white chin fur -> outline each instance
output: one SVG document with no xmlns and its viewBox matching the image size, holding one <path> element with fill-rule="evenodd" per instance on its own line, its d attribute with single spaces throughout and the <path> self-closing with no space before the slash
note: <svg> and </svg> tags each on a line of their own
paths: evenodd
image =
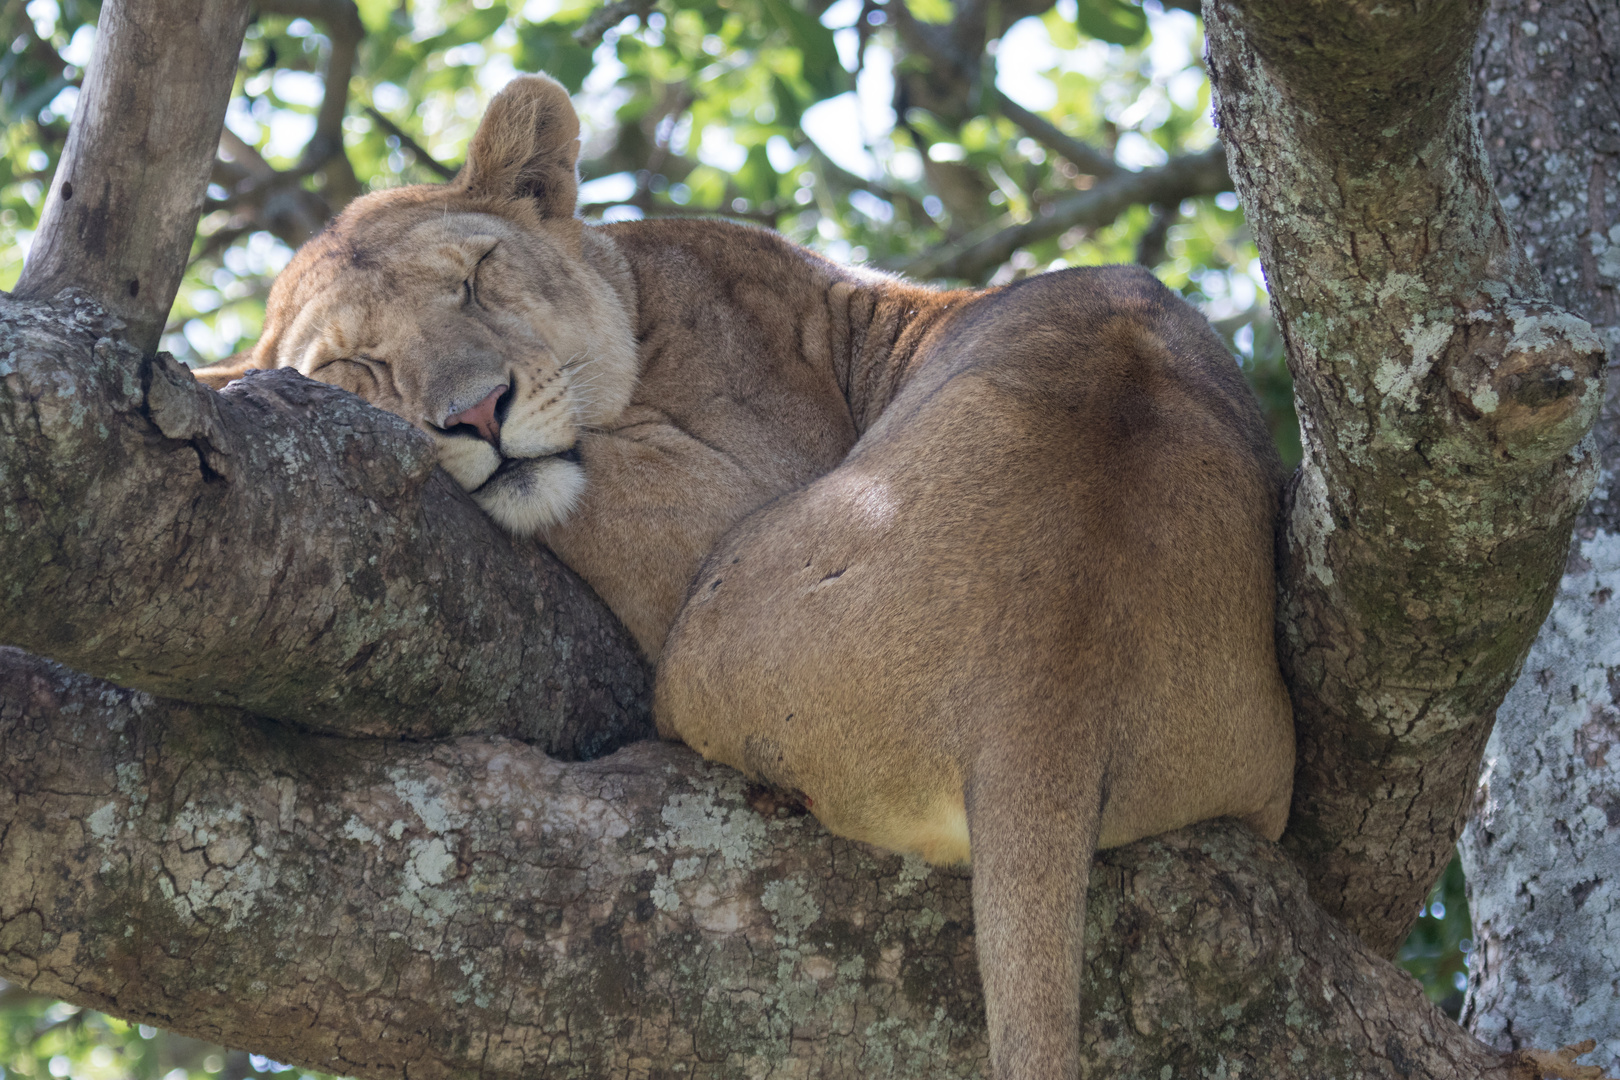
<svg viewBox="0 0 1620 1080">
<path fill-rule="evenodd" d="M 438 462 L 464 490 L 471 491 L 476 489 L 487 481 L 501 463 L 500 454 L 488 443 L 482 440 L 469 438 L 438 437 Z"/>
<path fill-rule="evenodd" d="M 563 521 L 573 509 L 586 484 L 584 470 L 577 464 L 552 457 L 525 460 L 492 477 L 472 495 L 478 505 L 504 529 L 518 536 L 532 536 L 542 528 Z"/>
</svg>

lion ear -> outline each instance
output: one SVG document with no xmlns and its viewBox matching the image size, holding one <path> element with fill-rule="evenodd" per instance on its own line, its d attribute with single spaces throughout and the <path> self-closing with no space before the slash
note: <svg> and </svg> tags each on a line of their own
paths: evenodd
<svg viewBox="0 0 1620 1080">
<path fill-rule="evenodd" d="M 454 182 L 472 195 L 497 198 L 534 198 L 543 217 L 574 217 L 578 186 L 579 121 L 565 88 L 544 74 L 514 78 L 491 102 L 471 142 L 466 162 Z"/>
</svg>

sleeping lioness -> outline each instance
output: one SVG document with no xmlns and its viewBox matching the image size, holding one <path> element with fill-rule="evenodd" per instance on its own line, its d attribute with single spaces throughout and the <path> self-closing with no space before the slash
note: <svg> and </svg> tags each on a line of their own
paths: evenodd
<svg viewBox="0 0 1620 1080">
<path fill-rule="evenodd" d="M 658 664 L 655 711 L 661 731 L 796 797 L 834 832 L 945 863 L 969 860 L 995 1077 L 1028 1080 L 1077 1076 L 1082 912 L 1092 851 L 1223 814 L 1239 817 L 1272 839 L 1283 831 L 1294 765 L 1290 709 L 1274 656 L 1272 538 L 1281 470 L 1252 395 L 1205 321 L 1140 268 L 1063 270 L 994 290 L 943 292 L 836 265 L 765 231 L 711 221 L 668 220 L 588 227 L 575 217 L 578 120 L 563 89 L 543 76 L 516 79 L 492 102 L 456 181 L 362 197 L 301 251 L 273 287 L 264 334 L 248 361 L 199 373 L 216 387 L 248 367 L 287 366 L 351 390 L 432 433 L 447 471 L 508 530 L 538 536 L 597 590 Z"/>
</svg>

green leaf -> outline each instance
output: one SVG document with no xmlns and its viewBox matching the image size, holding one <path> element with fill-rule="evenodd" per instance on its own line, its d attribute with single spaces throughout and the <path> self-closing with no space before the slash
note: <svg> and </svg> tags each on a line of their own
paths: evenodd
<svg viewBox="0 0 1620 1080">
<path fill-rule="evenodd" d="M 1123 0 L 1078 0 L 1076 22 L 1080 31 L 1096 39 L 1124 46 L 1132 46 L 1140 43 L 1146 36 L 1148 27 L 1146 15 L 1140 5 Z"/>
<path fill-rule="evenodd" d="M 750 149 L 743 167 L 734 176 L 735 183 L 744 196 L 757 203 L 767 202 L 777 196 L 778 176 L 769 161 L 765 146 L 761 144 Z"/>
<path fill-rule="evenodd" d="M 485 9 L 476 9 L 460 19 L 443 34 L 434 39 L 432 48 L 445 48 L 469 42 L 482 42 L 491 36 L 506 21 L 508 13 L 504 4 L 497 3 Z"/>
<path fill-rule="evenodd" d="M 591 50 L 576 43 L 572 36 L 574 25 L 553 21 L 541 24 L 519 25 L 519 47 L 513 59 L 518 71 L 545 72 L 563 84 L 571 94 L 578 93 L 584 80 L 591 72 L 593 65 Z"/>
<path fill-rule="evenodd" d="M 777 109 L 777 121 L 787 128 L 797 127 L 801 122 L 804 105 L 801 101 L 793 85 L 779 75 L 774 75 L 771 82 L 771 94 Z"/>
<path fill-rule="evenodd" d="M 955 14 L 953 0 L 907 0 L 907 7 L 911 14 L 919 21 L 936 24 L 949 24 L 954 18 Z"/>
<path fill-rule="evenodd" d="M 785 0 L 763 0 L 764 6 L 803 56 L 803 76 L 819 99 L 830 97 L 849 89 L 849 78 L 839 59 L 832 32 L 817 19 L 793 6 Z"/>
<path fill-rule="evenodd" d="M 394 0 L 357 0 L 361 20 L 368 33 L 380 33 L 387 29 L 397 5 Z"/>
</svg>

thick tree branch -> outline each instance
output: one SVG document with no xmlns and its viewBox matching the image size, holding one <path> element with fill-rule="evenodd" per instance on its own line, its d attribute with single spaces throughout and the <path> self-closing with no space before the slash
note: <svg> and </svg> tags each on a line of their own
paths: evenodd
<svg viewBox="0 0 1620 1080">
<path fill-rule="evenodd" d="M 248 15 L 248 0 L 167 0 L 162 4 L 109 0 L 102 8 L 94 51 L 73 124 L 15 295 L 43 300 L 69 287 L 82 289 L 126 321 L 126 339 L 142 352 L 155 348 L 183 274 L 230 91 Z"/>
<path fill-rule="evenodd" d="M 196 702 L 227 703 L 329 732 L 424 737 L 474 730 L 519 735 L 563 754 L 591 753 L 647 732 L 648 673 L 624 631 L 588 589 L 538 545 L 509 542 L 436 465 L 432 441 L 411 426 L 341 391 L 286 371 L 258 374 L 217 395 L 166 354 L 149 361 L 114 341 L 118 325 L 82 301 L 65 298 L 52 306 L 0 300 L 0 551 L 0 638 L 128 685 Z"/>
<path fill-rule="evenodd" d="M 0 974 L 29 989 L 333 1073 L 426 1080 L 476 1074 L 488 1080 L 625 1075 L 980 1076 L 985 1054 L 966 878 L 830 837 L 809 816 L 760 815 L 738 775 L 671 744 L 643 743 L 596 762 L 566 766 L 517 741 L 477 737 L 427 744 L 302 737 L 228 709 L 184 706 L 108 686 L 12 650 L 0 651 Z M 1237 825 L 1215 822 L 1111 853 L 1095 869 L 1087 925 L 1086 1054 L 1092 1075 L 1159 1080 L 1164 1075 L 1342 1075 L 1467 1080 L 1535 1075 L 1474 1041 L 1427 1003 L 1416 983 L 1334 926 L 1309 900 L 1302 880 L 1281 853 Z"/>
<path fill-rule="evenodd" d="M 1294 377 L 1306 457 L 1293 486 L 1280 585 L 1280 652 L 1299 716 L 1299 766 L 1287 847 L 1300 860 L 1317 898 L 1379 950 L 1393 951 L 1450 856 L 1490 724 L 1552 599 L 1574 514 L 1590 491 L 1595 461 L 1584 443 L 1602 399 L 1602 347 L 1583 321 L 1538 299 L 1539 285 L 1494 200 L 1472 117 L 1467 68 L 1482 6 L 1477 0 L 1431 0 L 1395 7 L 1366 0 L 1223 0 L 1206 5 L 1210 68 L 1232 171 L 1258 241 Z"/>
<path fill-rule="evenodd" d="M 1084 191 L 1069 195 L 1042 208 L 1042 213 L 1029 222 L 995 229 L 931 250 L 894 268 L 920 278 L 953 278 L 976 279 L 1007 260 L 1018 248 L 1058 235 L 1077 226 L 1101 227 L 1113 221 L 1128 207 L 1141 203 L 1175 205 L 1187 198 L 1231 189 L 1224 148 L 1217 146 L 1207 151 L 1177 158 L 1158 168 L 1136 172 L 1117 172 Z"/>
</svg>

